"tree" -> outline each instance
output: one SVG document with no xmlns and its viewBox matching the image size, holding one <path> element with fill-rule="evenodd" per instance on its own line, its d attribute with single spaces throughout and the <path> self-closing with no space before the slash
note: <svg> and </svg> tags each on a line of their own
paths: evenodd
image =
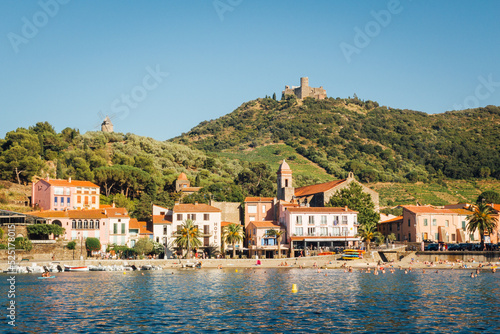
<svg viewBox="0 0 500 334">
<path fill-rule="evenodd" d="M 244 239 L 245 235 L 244 231 L 243 230 L 243 225 L 233 223 L 228 225 L 223 228 L 223 239 L 226 243 L 231 244 L 232 244 L 233 250 L 233 258 L 237 257 L 236 256 L 236 243 L 240 242 Z"/>
<path fill-rule="evenodd" d="M 72 241 L 68 242 L 66 246 L 69 250 L 73 250 L 76 249 L 76 243 L 75 241 Z"/>
<path fill-rule="evenodd" d="M 361 225 L 359 226 L 357 235 L 365 242 L 367 247 L 367 251 L 370 251 L 370 245 L 372 240 L 377 239 L 383 239 L 383 235 L 379 232 L 377 230 L 376 224 L 372 223 L 368 223 L 368 224 Z"/>
<path fill-rule="evenodd" d="M 101 248 L 101 244 L 99 238 L 89 237 L 86 239 L 86 246 L 87 252 L 99 251 Z"/>
<path fill-rule="evenodd" d="M 137 253 L 142 255 L 149 254 L 154 249 L 154 245 L 151 239 L 146 237 L 145 237 L 138 240 L 135 245 L 134 248 L 137 252 Z"/>
<path fill-rule="evenodd" d="M 33 225 L 28 225 L 27 228 L 28 233 L 31 239 L 38 240 L 47 240 L 50 235 L 52 234 L 56 237 L 64 234 L 65 233 L 65 229 L 58 225 L 52 224 L 35 224 Z"/>
<path fill-rule="evenodd" d="M 276 93 L 273 93 L 272 99 L 276 101 Z"/>
<path fill-rule="evenodd" d="M 493 217 L 493 209 L 490 205 L 483 203 L 479 203 L 478 205 L 474 206 L 472 214 L 467 217 L 468 222 L 466 228 L 469 233 L 473 233 L 477 230 L 479 231 L 481 242 L 481 251 L 484 247 L 484 233 L 487 232 L 491 234 L 496 227 L 498 222 L 496 217 Z"/>
<path fill-rule="evenodd" d="M 31 251 L 33 247 L 31 241 L 27 238 L 21 237 L 19 237 L 15 239 L 14 244 L 16 249 L 22 249 L 29 252 L 30 251 Z"/>
<path fill-rule="evenodd" d="M 500 204 L 500 193 L 499 193 L 495 191 L 491 190 L 490 191 L 486 191 L 480 194 L 477 199 L 476 202 L 478 204 L 483 202 L 487 204 Z"/>
<path fill-rule="evenodd" d="M 370 224 L 376 225 L 380 219 L 380 214 L 374 210 L 375 207 L 370 195 L 364 192 L 362 186 L 355 182 L 351 182 L 349 186 L 338 191 L 330 200 L 326 205 L 329 207 L 347 207 L 358 212 L 358 220 L 361 225 Z"/>
<path fill-rule="evenodd" d="M 275 237 L 277 242 L 278 250 L 278 258 L 281 258 L 281 241 L 282 237 L 285 233 L 285 231 L 281 230 L 271 229 L 266 231 L 266 236 L 269 237 Z"/>
<path fill-rule="evenodd" d="M 197 247 L 201 246 L 201 242 L 199 238 L 201 237 L 201 233 L 199 230 L 198 226 L 194 225 L 193 220 L 187 219 L 180 227 L 176 232 L 176 238 L 174 242 L 177 246 L 181 248 L 181 251 L 185 246 L 187 252 L 186 258 L 190 258 L 191 247 Z"/>
<path fill-rule="evenodd" d="M 250 163 L 249 167 L 245 168 L 242 172 L 239 173 L 235 181 L 236 184 L 240 185 L 246 194 L 253 196 L 257 196 L 270 197 L 274 196 L 275 192 L 275 184 L 276 178 L 275 174 L 271 170 L 270 166 L 264 163 Z"/>
</svg>

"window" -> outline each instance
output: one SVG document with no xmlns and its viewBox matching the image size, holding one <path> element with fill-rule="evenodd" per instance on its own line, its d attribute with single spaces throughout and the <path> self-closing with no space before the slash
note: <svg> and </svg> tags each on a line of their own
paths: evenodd
<svg viewBox="0 0 500 334">
<path fill-rule="evenodd" d="M 96 198 L 94 195 L 92 198 L 92 204 L 96 204 Z"/>
<path fill-rule="evenodd" d="M 67 195 L 70 195 L 70 188 L 65 188 L 65 193 L 63 194 Z"/>
<path fill-rule="evenodd" d="M 297 216 L 296 219 L 296 224 L 298 225 L 302 225 L 302 216 Z"/>
<path fill-rule="evenodd" d="M 100 228 L 99 224 L 100 224 L 99 220 L 96 220 L 95 223 L 95 228 L 98 229 Z"/>
<path fill-rule="evenodd" d="M 437 226 L 437 220 L 435 219 L 432 220 L 432 225 L 435 226 Z"/>
<path fill-rule="evenodd" d="M 262 213 L 266 213 L 266 206 L 264 205 L 262 205 Z"/>
<path fill-rule="evenodd" d="M 67 201 L 67 206 L 70 206 L 70 197 L 67 197 L 66 200 L 67 200 L 66 203 Z"/>
<path fill-rule="evenodd" d="M 470 234 L 470 241 L 474 241 L 474 234 Z"/>
<path fill-rule="evenodd" d="M 345 236 L 349 235 L 349 232 L 348 227 L 342 227 L 342 235 Z"/>
<path fill-rule="evenodd" d="M 54 197 L 54 206 L 57 206 L 58 204 L 58 197 Z"/>
<path fill-rule="evenodd" d="M 76 220 L 72 220 L 72 229 L 76 229 Z"/>
<path fill-rule="evenodd" d="M 400 229 L 400 225 L 401 224 L 397 223 L 397 231 L 401 230 Z"/>
<path fill-rule="evenodd" d="M 77 193 L 81 193 L 82 192 L 82 188 L 81 187 L 77 187 L 76 189 Z"/>
<path fill-rule="evenodd" d="M 166 214 L 164 213 L 166 212 L 162 211 L 161 210 L 160 215 L 164 216 Z"/>
<path fill-rule="evenodd" d="M 448 227 L 449 227 L 449 220 L 445 220 L 445 226 Z"/>
<path fill-rule="evenodd" d="M 94 221 L 92 220 L 90 220 L 89 224 L 89 228 L 92 229 L 94 229 Z"/>
<path fill-rule="evenodd" d="M 342 223 L 343 225 L 347 225 L 348 221 L 348 217 L 346 216 L 342 216 Z"/>
<path fill-rule="evenodd" d="M 309 221 L 309 225 L 314 225 L 315 223 L 314 216 L 309 216 L 308 221 Z"/>
<path fill-rule="evenodd" d="M 301 227 L 296 227 L 295 230 L 295 234 L 298 236 L 302 236 L 303 234 L 303 228 Z"/>
<path fill-rule="evenodd" d="M 423 226 L 428 226 L 428 219 L 426 218 L 424 218 L 423 222 Z"/>
<path fill-rule="evenodd" d="M 462 229 L 465 230 L 466 228 L 466 221 L 462 221 Z"/>
<path fill-rule="evenodd" d="M 254 216 L 250 216 L 252 217 L 249 217 L 249 221 L 255 221 L 255 217 Z"/>
<path fill-rule="evenodd" d="M 64 188 L 62 187 L 54 187 L 54 195 L 63 195 L 64 193 Z"/>
<path fill-rule="evenodd" d="M 115 223 L 113 225 L 113 234 L 117 234 L 118 232 L 118 225 L 119 224 Z"/>
<path fill-rule="evenodd" d="M 183 215 L 181 214 L 177 214 L 177 219 L 178 221 L 182 221 L 183 217 Z"/>
<path fill-rule="evenodd" d="M 168 234 L 168 228 L 165 224 L 163 227 L 163 234 L 166 235 Z"/>
<path fill-rule="evenodd" d="M 313 227 L 309 227 L 308 230 L 308 236 L 315 236 L 315 228 Z"/>
<path fill-rule="evenodd" d="M 131 240 L 131 247 L 133 248 L 135 245 L 136 241 L 135 240 Z"/>
<path fill-rule="evenodd" d="M 196 220 L 196 214 L 187 214 L 188 219 L 192 219 L 190 220 L 194 221 Z"/>
<path fill-rule="evenodd" d="M 439 233 L 435 233 L 435 240 L 434 238 L 435 241 L 439 240 Z"/>
<path fill-rule="evenodd" d="M 321 227 L 320 230 L 321 236 L 327 236 L 328 234 L 328 228 L 326 227 Z"/>
<path fill-rule="evenodd" d="M 412 226 L 411 225 L 411 221 L 409 217 L 408 219 L 408 227 Z M 409 240 L 411 240 L 410 238 Z"/>
<path fill-rule="evenodd" d="M 209 214 L 204 214 L 203 217 L 204 217 L 204 221 L 208 221 L 210 217 L 209 218 Z"/>
<path fill-rule="evenodd" d="M 456 235 L 455 234 L 451 234 L 452 243 L 453 242 L 454 242 L 456 238 Z"/>
<path fill-rule="evenodd" d="M 288 187 L 288 179 L 285 179 L 285 187 Z"/>
<path fill-rule="evenodd" d="M 327 217 L 326 215 L 322 215 L 321 218 L 321 223 L 322 225 L 326 225 L 327 223 Z"/>
<path fill-rule="evenodd" d="M 338 227 L 334 227 L 333 230 L 333 236 L 340 236 L 340 228 Z"/>
<path fill-rule="evenodd" d="M 87 220 L 84 220 L 84 229 L 88 229 L 89 228 L 89 224 Z"/>
<path fill-rule="evenodd" d="M 125 228 L 126 224 L 122 223 L 124 224 L 121 224 L 121 234 L 125 234 L 126 233 Z"/>
<path fill-rule="evenodd" d="M 409 233 L 408 236 L 408 241 L 411 242 L 411 233 Z"/>
<path fill-rule="evenodd" d="M 257 206 L 255 205 L 248 205 L 248 213 L 257 213 Z"/>
<path fill-rule="evenodd" d="M 339 223 L 339 216 L 334 216 L 334 220 L 333 221 L 334 225 L 338 225 Z"/>
<path fill-rule="evenodd" d="M 77 224 L 77 228 L 80 229 L 82 229 L 82 221 L 80 220 L 78 220 Z"/>
</svg>

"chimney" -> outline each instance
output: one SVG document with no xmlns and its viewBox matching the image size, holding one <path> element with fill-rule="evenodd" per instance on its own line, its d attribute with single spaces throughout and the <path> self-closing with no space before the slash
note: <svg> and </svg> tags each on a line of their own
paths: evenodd
<svg viewBox="0 0 500 334">
<path fill-rule="evenodd" d="M 46 177 L 46 181 L 49 181 L 49 173 L 47 173 Z"/>
<path fill-rule="evenodd" d="M 348 211 L 348 207 L 346 205 L 345 207 L 345 211 L 347 212 Z"/>
<path fill-rule="evenodd" d="M 112 208 L 115 208 L 115 202 L 113 200 L 112 204 Z"/>
<path fill-rule="evenodd" d="M 196 200 L 194 204 L 197 205 L 198 205 L 198 202 Z"/>
<path fill-rule="evenodd" d="M 68 180 L 69 183 L 71 183 L 71 177 L 69 177 Z"/>
</svg>

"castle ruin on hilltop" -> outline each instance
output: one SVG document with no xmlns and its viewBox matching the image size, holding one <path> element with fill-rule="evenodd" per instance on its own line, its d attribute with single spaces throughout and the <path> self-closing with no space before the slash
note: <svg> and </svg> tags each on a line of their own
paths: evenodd
<svg viewBox="0 0 500 334">
<path fill-rule="evenodd" d="M 290 95 L 295 95 L 299 99 L 303 99 L 307 97 L 311 97 L 319 100 L 327 98 L 326 90 L 321 86 L 318 88 L 310 87 L 308 81 L 308 77 L 300 77 L 300 86 L 298 87 L 294 86 L 290 87 L 291 86 L 286 85 L 284 91 L 282 91 L 283 96 Z"/>
</svg>

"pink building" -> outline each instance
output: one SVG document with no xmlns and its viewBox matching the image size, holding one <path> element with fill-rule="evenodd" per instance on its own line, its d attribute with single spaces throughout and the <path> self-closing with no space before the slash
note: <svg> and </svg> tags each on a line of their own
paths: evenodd
<svg viewBox="0 0 500 334">
<path fill-rule="evenodd" d="M 395 228 L 387 232 L 395 234 L 398 241 L 421 242 L 424 240 L 430 240 L 438 242 L 453 243 L 479 242 L 480 238 L 478 230 L 474 234 L 467 233 L 466 228 L 468 221 L 467 217 L 473 212 L 466 209 L 458 208 L 453 209 L 430 206 L 416 206 L 406 205 L 401 207 L 403 208 L 403 214 L 402 221 L 396 222 Z"/>
<path fill-rule="evenodd" d="M 41 179 L 37 182 L 32 184 L 32 206 L 37 209 L 60 211 L 74 209 L 99 209 L 99 199 L 100 187 L 91 182 L 87 181 L 70 180 L 52 179 Z"/>
<path fill-rule="evenodd" d="M 275 221 L 275 205 L 276 201 L 275 198 L 269 197 L 245 197 L 245 229 L 251 221 Z"/>
<path fill-rule="evenodd" d="M 65 229 L 65 234 L 61 237 L 67 240 L 76 240 L 85 239 L 90 237 L 99 238 L 101 245 L 101 250 L 105 251 L 107 246 L 109 243 L 109 231 L 110 219 L 106 214 L 105 209 L 96 209 L 92 210 L 77 210 L 55 211 L 39 211 L 28 213 L 31 215 L 48 219 L 46 223 L 59 225 Z"/>
<path fill-rule="evenodd" d="M 276 238 L 268 236 L 268 230 L 281 230 L 285 231 L 285 229 L 276 224 L 271 221 L 253 221 L 248 224 L 246 231 L 246 236 L 248 241 L 249 255 L 253 257 L 257 256 L 260 258 L 273 258 L 277 255 L 278 247 Z M 289 248 L 286 242 L 286 234 L 283 234 L 281 238 L 281 243 L 280 247 L 281 255 L 286 257 Z"/>
</svg>

